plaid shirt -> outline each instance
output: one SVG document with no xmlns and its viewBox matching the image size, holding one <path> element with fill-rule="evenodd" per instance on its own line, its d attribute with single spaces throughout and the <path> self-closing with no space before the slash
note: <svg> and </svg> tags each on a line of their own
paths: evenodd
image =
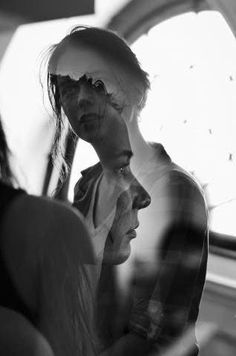
<svg viewBox="0 0 236 356">
<path fill-rule="evenodd" d="M 196 345 L 194 326 L 197 319 L 202 292 L 204 285 L 206 272 L 208 249 L 208 233 L 207 210 L 201 189 L 191 176 L 177 166 L 173 164 L 161 145 L 154 144 L 157 154 L 155 163 L 150 170 L 145 170 L 138 178 L 151 196 L 152 201 L 149 207 L 140 211 L 139 216 L 140 225 L 137 239 L 133 240 L 132 246 L 131 259 L 133 259 L 133 267 L 130 285 L 131 306 L 128 320 L 126 326 L 130 332 L 156 344 L 159 348 L 164 347 L 176 341 L 178 337 L 191 328 L 193 329 L 191 343 Z M 82 172 L 82 177 L 75 187 L 74 205 L 85 217 L 89 208 L 94 183 L 103 170 L 99 163 Z M 197 345 L 192 354 L 197 354 Z"/>
</svg>

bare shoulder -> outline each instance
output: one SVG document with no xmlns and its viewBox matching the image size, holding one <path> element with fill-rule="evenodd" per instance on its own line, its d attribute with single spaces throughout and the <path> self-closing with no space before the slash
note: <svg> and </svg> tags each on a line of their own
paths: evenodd
<svg viewBox="0 0 236 356">
<path fill-rule="evenodd" d="M 174 191 L 174 190 L 179 191 L 182 195 L 187 195 L 191 194 L 196 196 L 196 198 L 204 197 L 204 193 L 199 182 L 198 182 L 196 178 L 189 173 L 183 169 L 177 166 L 168 171 L 167 178 L 167 183 L 170 189 Z"/>
<path fill-rule="evenodd" d="M 205 195 L 199 183 L 196 179 L 183 169 L 174 165 L 170 169 L 166 170 L 165 174 L 158 180 L 155 183 L 152 196 L 152 202 L 163 209 L 165 214 L 168 214 L 170 222 L 174 220 L 185 220 L 189 219 L 198 224 L 207 224 L 207 215 L 208 217 Z"/>
<path fill-rule="evenodd" d="M 198 181 L 192 176 L 188 173 L 181 169 L 174 169 L 169 173 L 168 182 L 168 188 L 170 193 L 172 205 L 178 210 L 180 215 L 180 219 L 183 218 L 186 220 L 189 219 L 197 225 L 207 225 L 208 214 L 206 201 L 204 193 Z"/>
</svg>

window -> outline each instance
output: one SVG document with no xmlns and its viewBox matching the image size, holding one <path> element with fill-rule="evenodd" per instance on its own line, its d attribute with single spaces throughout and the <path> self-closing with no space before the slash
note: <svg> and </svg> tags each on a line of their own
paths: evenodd
<svg viewBox="0 0 236 356">
<path fill-rule="evenodd" d="M 141 129 L 146 139 L 163 143 L 173 160 L 191 172 L 200 182 L 206 192 L 210 213 L 210 228 L 217 232 L 236 236 L 236 221 L 235 217 L 236 205 L 236 143 L 235 139 L 236 127 L 236 66 L 236 42 L 232 32 L 224 19 L 218 12 L 206 11 L 198 14 L 192 13 L 177 16 L 152 27 L 149 31 L 137 39 L 132 46 L 142 65 L 150 74 L 151 89 L 146 106 L 142 113 L 140 121 Z"/>
</svg>

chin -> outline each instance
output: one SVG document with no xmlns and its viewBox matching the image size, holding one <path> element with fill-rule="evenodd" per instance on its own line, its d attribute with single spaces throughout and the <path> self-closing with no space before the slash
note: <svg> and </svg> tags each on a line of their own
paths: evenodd
<svg viewBox="0 0 236 356">
<path fill-rule="evenodd" d="M 130 246 L 127 246 L 126 248 L 119 251 L 111 252 L 112 251 L 107 251 L 104 253 L 103 262 L 104 264 L 117 265 L 124 263 L 129 258 L 131 251 Z"/>
<path fill-rule="evenodd" d="M 97 138 L 98 137 L 98 133 L 96 132 L 87 131 L 83 130 L 79 130 L 81 131 L 77 131 L 76 133 L 79 138 L 89 143 L 90 143 L 94 142 Z"/>
<path fill-rule="evenodd" d="M 100 123 L 101 122 L 93 121 L 92 122 L 84 123 L 85 124 L 80 124 L 76 131 L 76 133 L 79 137 L 80 138 L 89 143 L 96 143 L 99 139 L 99 142 L 102 138 L 106 137 L 104 134 L 103 129 Z"/>
</svg>

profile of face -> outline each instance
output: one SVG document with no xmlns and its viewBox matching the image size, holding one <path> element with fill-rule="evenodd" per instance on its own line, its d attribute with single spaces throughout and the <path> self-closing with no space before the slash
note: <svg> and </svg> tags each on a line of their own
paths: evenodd
<svg viewBox="0 0 236 356">
<path fill-rule="evenodd" d="M 61 106 L 74 132 L 81 138 L 91 143 L 104 138 L 107 134 L 109 121 L 113 115 L 118 113 L 126 122 L 133 115 L 135 104 L 139 99 L 137 99 L 140 95 L 138 87 L 133 78 L 127 73 L 115 62 L 103 56 L 95 50 L 80 44 L 66 44 L 61 52 L 56 64 L 51 63 L 51 70 L 49 65 L 50 74 L 56 77 L 56 81 L 60 97 Z"/>
<path fill-rule="evenodd" d="M 115 217 L 110 231 L 107 238 L 104 251 L 103 259 L 103 263 L 115 265 L 120 264 L 126 261 L 129 257 L 131 252 L 131 248 L 130 243 L 132 239 L 136 238 L 136 229 L 139 225 L 138 216 L 138 210 L 147 207 L 150 203 L 151 200 L 148 194 L 136 179 L 133 176 L 133 180 L 128 189 L 121 193 L 117 200 Z"/>
<path fill-rule="evenodd" d="M 115 206 L 115 217 L 106 241 L 103 257 L 103 263 L 110 264 L 122 264 L 129 256 L 131 251 L 130 244 L 131 240 L 137 237 L 135 229 L 139 226 L 138 217 L 138 211 L 148 206 L 151 200 L 150 196 L 134 176 L 130 167 L 130 163 L 133 155 L 130 144 L 127 127 L 126 123 L 121 119 L 111 120 L 110 127 L 111 132 L 107 137 L 102 146 L 103 151 L 101 153 L 103 161 L 103 168 L 105 179 L 105 188 L 107 199 L 103 200 L 98 208 L 98 220 L 100 224 Z"/>
</svg>

